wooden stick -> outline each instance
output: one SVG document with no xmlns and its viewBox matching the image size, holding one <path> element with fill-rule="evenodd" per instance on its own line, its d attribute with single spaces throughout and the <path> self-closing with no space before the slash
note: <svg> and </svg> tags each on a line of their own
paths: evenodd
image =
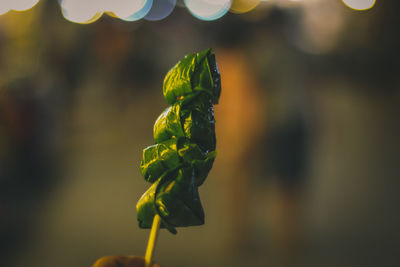
<svg viewBox="0 0 400 267">
<path fill-rule="evenodd" d="M 161 218 L 157 213 L 154 217 L 152 226 L 150 234 L 146 251 L 145 256 L 145 265 L 146 267 L 150 267 L 151 265 L 152 258 L 154 251 L 160 226 L 161 222 Z"/>
</svg>

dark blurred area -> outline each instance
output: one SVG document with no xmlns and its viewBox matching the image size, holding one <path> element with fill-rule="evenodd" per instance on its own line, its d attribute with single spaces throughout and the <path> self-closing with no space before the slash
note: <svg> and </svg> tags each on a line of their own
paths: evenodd
<svg viewBox="0 0 400 267">
<path fill-rule="evenodd" d="M 352 10 L 339 1 L 284 1 L 292 4 L 264 1 L 251 12 L 243 14 L 228 13 L 217 21 L 202 21 L 192 16 L 180 0 L 171 15 L 160 21 L 141 21 L 128 22 L 105 16 L 92 24 L 80 25 L 63 19 L 58 2 L 42 0 L 27 12 L 11 12 L 0 16 L 0 267 L 90 266 L 103 255 L 144 255 L 148 232 L 137 227 L 135 204 L 148 185 L 140 175 L 139 166 L 143 148 L 153 144 L 152 129 L 155 119 L 167 105 L 161 96 L 164 75 L 184 55 L 211 47 L 215 52 L 222 79 L 221 103 L 215 107 L 218 155 L 214 167 L 199 193 L 207 216 L 205 226 L 179 229 L 176 236 L 161 230 L 154 259 L 164 267 L 199 266 L 399 266 L 400 240 L 399 190 L 400 186 L 400 65 L 400 1 L 378 0 L 373 8 L 365 11 Z"/>
</svg>

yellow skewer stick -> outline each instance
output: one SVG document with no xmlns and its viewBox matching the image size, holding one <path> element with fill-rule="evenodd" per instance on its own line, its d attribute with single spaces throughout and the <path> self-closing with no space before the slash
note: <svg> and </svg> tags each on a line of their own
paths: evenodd
<svg viewBox="0 0 400 267">
<path fill-rule="evenodd" d="M 154 217 L 152 226 L 150 234 L 146 251 L 145 256 L 145 266 L 147 267 L 151 267 L 152 257 L 154 253 L 156 243 L 159 230 L 161 222 L 161 218 L 157 213 Z"/>
</svg>

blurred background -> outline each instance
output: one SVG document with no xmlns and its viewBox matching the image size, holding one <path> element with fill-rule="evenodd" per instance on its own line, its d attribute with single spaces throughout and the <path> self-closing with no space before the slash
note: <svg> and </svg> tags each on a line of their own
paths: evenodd
<svg viewBox="0 0 400 267">
<path fill-rule="evenodd" d="M 135 203 L 149 186 L 140 175 L 139 166 L 143 148 L 153 144 L 152 129 L 155 120 L 167 105 L 162 96 L 163 79 L 168 70 L 185 55 L 210 47 L 214 50 L 222 77 L 222 92 L 219 106 L 215 106 L 218 156 L 207 180 L 199 190 L 206 215 L 205 226 L 178 229 L 176 237 L 162 229 L 154 258 L 165 267 L 210 266 L 400 266 L 400 216 L 398 207 L 400 182 L 400 62 L 400 1 L 390 0 L 216 0 L 100 1 L 0 0 L 0 17 L 0 267 L 56 267 L 90 266 L 98 258 L 105 255 L 144 255 L 149 231 L 137 228 Z"/>
</svg>

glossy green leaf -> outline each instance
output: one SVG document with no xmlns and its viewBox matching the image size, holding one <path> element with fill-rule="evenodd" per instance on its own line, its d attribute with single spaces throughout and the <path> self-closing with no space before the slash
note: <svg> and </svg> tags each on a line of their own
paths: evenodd
<svg viewBox="0 0 400 267">
<path fill-rule="evenodd" d="M 165 141 L 158 144 L 147 147 L 143 152 L 143 159 L 141 163 L 140 167 L 142 174 L 146 181 L 151 182 L 155 181 L 165 172 L 169 170 L 173 170 L 179 167 L 181 163 L 177 149 L 177 145 L 178 139 L 173 138 Z"/>
<path fill-rule="evenodd" d="M 140 229 L 141 228 L 151 228 L 153 220 L 155 214 L 159 214 L 158 213 L 155 206 L 155 192 L 161 178 L 159 178 L 156 182 L 152 184 L 150 188 L 143 194 L 137 203 L 136 207 L 137 211 L 137 216 Z"/>
<path fill-rule="evenodd" d="M 180 116 L 181 105 L 177 104 L 172 106 L 165 109 L 163 113 L 158 117 L 154 125 L 153 129 L 154 139 L 156 143 L 159 143 L 172 138 L 177 137 L 181 137 L 185 136 L 184 134 Z"/>
<path fill-rule="evenodd" d="M 211 49 L 207 49 L 197 54 L 190 54 L 176 64 L 167 74 L 164 81 L 163 88 L 164 97 L 167 103 L 172 104 L 176 102 L 182 97 L 186 97 L 201 91 L 205 92 L 210 95 L 210 98 L 214 104 L 218 103 L 221 90 L 220 75 L 216 64 L 215 57 Z"/>
<path fill-rule="evenodd" d="M 182 159 L 184 163 L 182 164 L 186 167 L 192 167 L 195 172 L 195 177 L 196 185 L 199 186 L 203 183 L 207 176 L 211 168 L 216 155 L 216 151 L 211 152 L 206 154 L 202 152 L 202 151 L 198 145 L 194 143 L 190 143 L 188 139 L 181 139 L 181 142 L 179 143 L 178 154 Z"/>
<path fill-rule="evenodd" d="M 215 150 L 216 146 L 215 126 L 215 122 L 213 117 L 210 118 L 210 114 L 196 110 L 182 110 L 181 120 L 183 121 L 183 126 L 184 132 L 186 137 L 197 144 L 205 151 L 210 151 Z"/>
<path fill-rule="evenodd" d="M 144 193 L 137 203 L 136 208 L 137 212 L 137 216 L 139 227 L 146 229 L 151 228 L 153 221 L 154 216 L 157 214 L 161 215 L 159 210 L 156 206 L 155 200 L 156 198 L 156 193 L 159 189 L 160 185 L 164 183 L 173 179 L 177 175 L 177 171 L 173 172 L 168 172 L 163 175 Z M 177 232 L 173 226 L 166 221 L 162 219 L 161 228 L 167 228 L 171 233 L 176 234 Z"/>
<path fill-rule="evenodd" d="M 183 166 L 189 166 L 195 168 L 199 176 L 197 180 L 199 185 L 203 182 L 209 171 L 211 169 L 212 163 L 211 159 L 213 159 L 215 154 L 211 153 L 205 154 L 196 143 L 191 143 L 188 139 L 184 138 L 176 139 L 178 138 L 173 138 L 158 144 L 147 147 L 143 152 L 143 159 L 140 166 L 142 174 L 146 181 L 150 182 L 154 182 L 167 171 L 171 171 Z"/>
<path fill-rule="evenodd" d="M 139 227 L 144 228 L 151 228 L 153 220 L 155 214 L 159 214 L 162 220 L 161 228 L 166 228 L 173 233 L 176 233 L 175 227 L 184 227 L 204 224 L 204 212 L 200 202 L 194 169 L 190 168 L 183 168 L 179 170 L 167 173 L 161 177 L 145 192 L 139 200 L 136 207 L 138 216 Z"/>
<path fill-rule="evenodd" d="M 200 202 L 196 181 L 195 174 L 192 168 L 184 168 L 179 170 L 175 179 L 169 181 L 159 185 L 156 190 L 156 199 L 155 204 L 163 221 L 165 221 L 169 224 L 176 227 L 184 227 L 204 224 L 204 212 Z"/>
<path fill-rule="evenodd" d="M 185 136 L 189 139 L 196 143 L 205 151 L 210 151 L 215 150 L 216 146 L 215 127 L 215 122 L 213 114 L 213 108 L 211 104 L 204 104 L 204 101 L 193 101 L 187 103 L 182 107 L 178 102 L 165 110 L 158 118 L 154 126 L 154 137 L 156 144 L 172 138 Z"/>
</svg>

